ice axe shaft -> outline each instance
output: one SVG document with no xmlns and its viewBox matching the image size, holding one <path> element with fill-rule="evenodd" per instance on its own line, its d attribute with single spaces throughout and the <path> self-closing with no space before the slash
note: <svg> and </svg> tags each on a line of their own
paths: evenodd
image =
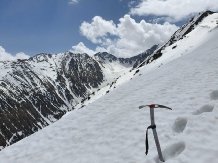
<svg viewBox="0 0 218 163">
<path fill-rule="evenodd" d="M 154 117 L 154 108 L 150 108 L 150 114 L 151 122 L 151 126 L 155 126 L 155 128 L 152 129 L 155 142 L 157 150 L 159 157 L 160 160 L 164 162 L 164 159 L 163 158 L 161 149 L 157 133 L 156 128 L 155 122 Z"/>
<path fill-rule="evenodd" d="M 152 105 L 145 105 L 139 106 L 139 110 L 140 109 L 144 107 L 148 107 L 146 106 L 150 107 L 150 113 L 151 125 L 147 128 L 146 135 L 146 142 L 145 140 L 146 148 L 146 154 L 147 156 L 149 146 L 148 143 L 147 135 L 148 133 L 148 129 L 152 129 L 153 133 L 156 146 L 159 158 L 163 163 L 164 161 L 160 145 L 156 129 L 155 121 L 154 116 L 154 108 L 164 108 L 172 110 L 172 109 L 166 106 L 162 105 L 154 104 L 150 104 Z"/>
</svg>

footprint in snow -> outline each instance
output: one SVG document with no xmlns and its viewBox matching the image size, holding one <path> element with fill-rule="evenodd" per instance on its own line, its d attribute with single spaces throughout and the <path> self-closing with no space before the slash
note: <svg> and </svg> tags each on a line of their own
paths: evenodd
<svg viewBox="0 0 218 163">
<path fill-rule="evenodd" d="M 166 161 L 179 155 L 184 151 L 186 146 L 185 143 L 186 142 L 181 141 L 179 142 L 178 142 L 169 146 L 162 151 L 163 157 L 165 161 L 166 163 Z M 158 163 L 162 163 L 159 159 L 158 155 L 157 157 L 154 158 L 155 162 Z"/>
<path fill-rule="evenodd" d="M 215 90 L 211 92 L 210 95 L 211 100 L 218 100 L 218 90 Z"/>
<path fill-rule="evenodd" d="M 186 126 L 188 120 L 186 119 L 188 118 L 182 117 L 178 117 L 175 121 L 172 127 L 172 130 L 177 133 L 182 133 L 184 130 Z"/>
<path fill-rule="evenodd" d="M 195 115 L 199 115 L 206 112 L 212 112 L 214 108 L 214 106 L 212 105 L 207 104 L 205 105 L 204 105 L 199 109 L 193 112 L 192 114 Z"/>
</svg>

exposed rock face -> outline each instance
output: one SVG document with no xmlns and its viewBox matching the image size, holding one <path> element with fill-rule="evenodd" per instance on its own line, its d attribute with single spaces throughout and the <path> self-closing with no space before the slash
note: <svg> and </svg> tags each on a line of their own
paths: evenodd
<svg viewBox="0 0 218 163">
<path fill-rule="evenodd" d="M 65 53 L 58 55 L 44 54 L 40 54 L 27 60 L 20 60 L 16 62 L 1 62 L 1 68 L 6 73 L 1 77 L 0 86 L 0 146 L 5 146 L 13 143 L 35 132 L 53 122 L 61 118 L 67 111 L 72 110 L 75 105 L 82 99 L 86 97 L 90 93 L 86 88 L 97 88 L 99 84 L 103 81 L 103 74 L 97 62 L 86 54 L 76 55 L 72 53 Z"/>
<path fill-rule="evenodd" d="M 110 71 L 106 73 L 106 69 L 109 65 L 114 69 L 127 68 L 131 68 L 138 64 L 155 50 L 151 50 L 135 57 L 129 58 L 119 58 L 107 53 L 99 53 L 92 57 L 86 54 L 75 54 L 68 52 L 57 54 L 39 54 L 26 60 L 19 60 L 15 62 L 10 61 L 6 62 L 0 62 L 0 150 L 6 146 L 10 145 L 54 122 L 61 118 L 67 111 L 73 110 L 75 106 L 88 97 L 98 89 L 100 89 L 106 83 L 114 81 L 110 77 Z M 117 77 L 121 74 L 116 74 L 112 77 Z"/>
</svg>

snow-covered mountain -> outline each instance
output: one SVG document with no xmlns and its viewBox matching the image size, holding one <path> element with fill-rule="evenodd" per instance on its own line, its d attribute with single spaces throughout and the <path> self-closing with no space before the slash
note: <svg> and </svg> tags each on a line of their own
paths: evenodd
<svg viewBox="0 0 218 163">
<path fill-rule="evenodd" d="M 162 56 L 164 49 L 170 46 L 173 49 L 175 49 L 177 46 L 176 42 L 183 39 L 187 37 L 189 33 L 195 29 L 199 23 L 201 23 L 202 20 L 209 15 L 213 14 L 215 12 L 209 11 L 205 11 L 207 12 L 202 12 L 198 14 L 194 17 L 191 19 L 174 33 L 168 41 L 156 50 L 156 52 L 144 61 L 140 66 L 142 66 L 151 62 L 157 59 Z M 217 21 L 213 22 L 216 23 L 216 22 Z M 201 37 L 201 34 L 200 35 Z"/>
<path fill-rule="evenodd" d="M 150 118 L 149 109 L 138 110 L 138 106 L 146 104 L 156 103 L 166 105 L 172 108 L 172 111 L 159 108 L 155 109 L 155 117 L 160 144 L 162 149 L 165 162 L 170 163 L 217 163 L 218 145 L 218 68 L 218 14 L 205 12 L 196 16 L 193 20 L 200 20 L 196 18 L 205 15 L 190 31 L 181 38 L 159 49 L 151 56 L 146 59 L 145 62 L 136 69 L 127 71 L 112 84 L 107 86 L 96 92 L 91 99 L 92 103 L 80 109 L 76 107 L 74 111 L 70 112 L 58 121 L 22 140 L 6 148 L 0 152 L 0 161 L 8 163 L 37 163 L 41 162 L 52 163 L 76 163 L 99 162 L 111 163 L 122 162 L 157 163 L 159 162 L 155 144 L 153 138 L 152 132 L 149 130 L 149 142 L 150 148 L 147 156 L 144 154 L 145 150 L 145 130 L 150 124 Z M 114 89 L 98 100 L 93 100 L 96 96 L 100 97 L 105 90 Z M 98 66 L 107 68 L 103 62 Z M 4 69 L 5 74 L 10 71 Z M 153 55 L 162 53 L 157 57 Z M 117 83 L 119 87 L 114 88 Z M 8 69 L 12 67 L 8 64 Z"/>
<path fill-rule="evenodd" d="M 94 58 L 86 54 L 75 54 L 68 52 L 57 54 L 40 54 L 25 60 L 19 60 L 15 62 L 8 61 L 0 62 L 0 145 L 0 150 L 4 147 L 14 143 L 23 138 L 54 122 L 62 117 L 67 112 L 86 105 L 84 103 L 100 89 L 109 85 L 124 73 L 128 71 L 137 64 L 150 55 L 156 50 L 157 46 L 155 46 L 148 50 L 144 53 L 129 59 L 116 58 L 116 57 L 110 54 L 96 54 Z M 106 94 L 106 89 L 102 94 Z M 101 96 L 95 96 L 95 98 L 99 98 Z M 118 59 L 121 62 L 117 62 Z"/>
</svg>

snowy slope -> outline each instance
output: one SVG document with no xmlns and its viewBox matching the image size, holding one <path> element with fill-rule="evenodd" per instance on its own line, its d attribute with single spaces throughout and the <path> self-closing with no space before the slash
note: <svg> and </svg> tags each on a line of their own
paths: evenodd
<svg viewBox="0 0 218 163">
<path fill-rule="evenodd" d="M 0 162 L 9 163 L 73 163 L 85 163 L 89 162 L 98 163 L 118 163 L 122 162 L 129 163 L 158 163 L 158 159 L 155 145 L 151 131 L 149 131 L 149 141 L 150 149 L 147 156 L 144 154 L 145 150 L 144 143 L 146 127 L 150 125 L 149 109 L 138 110 L 139 105 L 155 103 L 166 105 L 174 109 L 172 111 L 163 109 L 155 109 L 155 116 L 158 135 L 163 152 L 163 156 L 167 163 L 218 163 L 218 138 L 218 56 L 218 30 L 217 26 L 218 14 L 213 14 L 205 19 L 191 32 L 186 36 L 186 40 L 180 40 L 176 42 L 177 47 L 173 49 L 169 47 L 165 49 L 162 56 L 155 61 L 142 67 L 133 79 L 117 88 L 93 103 L 78 110 L 72 112 L 58 121 L 30 136 L 5 149 L 0 152 Z"/>
</svg>

